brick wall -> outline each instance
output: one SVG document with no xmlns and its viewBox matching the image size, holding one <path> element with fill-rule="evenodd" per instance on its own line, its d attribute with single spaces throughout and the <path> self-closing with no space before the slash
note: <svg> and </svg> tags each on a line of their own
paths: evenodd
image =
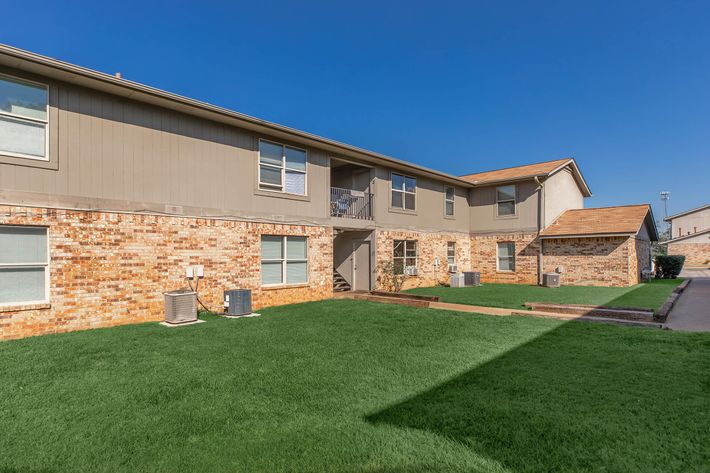
<svg viewBox="0 0 710 473">
<path fill-rule="evenodd" d="M 416 240 L 418 244 L 418 258 L 417 262 L 418 276 L 414 277 L 408 277 L 405 282 L 404 289 L 415 287 L 425 287 L 444 283 L 448 284 L 450 275 L 448 271 L 447 254 L 447 243 L 451 241 L 456 242 L 456 262 L 459 271 L 469 271 L 471 267 L 470 239 L 468 234 L 462 233 L 433 233 L 409 231 L 377 230 L 376 235 L 376 268 L 384 262 L 392 261 L 394 240 Z M 439 260 L 439 267 L 434 266 L 436 256 Z"/>
<path fill-rule="evenodd" d="M 637 284 L 642 282 L 642 274 L 643 270 L 651 270 L 651 242 L 649 241 L 633 238 L 628 241 L 633 245 L 634 253 L 630 256 L 629 285 Z"/>
<path fill-rule="evenodd" d="M 695 266 L 706 267 L 710 266 L 710 243 L 676 243 L 668 244 L 668 255 L 682 255 L 686 257 L 684 265 L 687 267 Z"/>
<path fill-rule="evenodd" d="M 509 234 L 496 234 L 472 235 L 470 241 L 473 264 L 473 271 L 481 272 L 481 282 L 489 283 L 537 284 L 537 276 L 539 244 L 535 233 L 511 233 Z M 515 246 L 515 271 L 497 271 L 497 244 L 503 242 L 513 242 Z"/>
<path fill-rule="evenodd" d="M 332 229 L 328 227 L 303 226 L 104 212 L 57 210 L 2 206 L 0 210 L 0 224 L 41 225 L 49 227 L 50 265 L 50 307 L 20 307 L 25 310 L 0 309 L 0 339 L 20 338 L 25 336 L 159 320 L 163 319 L 163 292 L 187 285 L 184 276 L 185 266 L 197 264 L 204 265 L 205 277 L 200 283 L 200 296 L 207 305 L 221 311 L 223 289 L 252 288 L 254 308 L 332 297 Z M 300 235 L 309 237 L 309 283 L 304 286 L 263 290 L 260 283 L 260 238 L 261 234 Z"/>
<path fill-rule="evenodd" d="M 636 283 L 636 279 L 631 283 L 630 271 L 636 272 L 635 266 L 630 265 L 631 260 L 635 260 L 635 238 L 623 237 L 597 237 L 589 238 L 549 239 L 544 241 L 544 249 L 543 266 L 544 272 L 553 272 L 559 266 L 564 266 L 564 272 L 561 277 L 561 284 L 566 285 L 617 286 L 625 286 Z"/>
</svg>

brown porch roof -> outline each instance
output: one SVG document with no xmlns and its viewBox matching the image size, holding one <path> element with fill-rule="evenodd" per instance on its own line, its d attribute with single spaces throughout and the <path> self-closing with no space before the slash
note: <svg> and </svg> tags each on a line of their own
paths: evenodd
<svg viewBox="0 0 710 473">
<path fill-rule="evenodd" d="M 652 240 L 657 240 L 657 237 L 650 206 L 646 204 L 632 205 L 600 208 L 574 209 L 567 210 L 557 218 L 554 222 L 541 232 L 541 237 L 563 237 L 609 235 L 636 235 L 645 223 L 650 223 L 649 233 Z"/>
</svg>

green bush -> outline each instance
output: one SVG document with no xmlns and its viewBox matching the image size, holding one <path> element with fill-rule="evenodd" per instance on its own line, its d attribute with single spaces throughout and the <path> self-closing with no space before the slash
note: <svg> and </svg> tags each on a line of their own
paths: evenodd
<svg viewBox="0 0 710 473">
<path fill-rule="evenodd" d="M 656 273 L 656 278 L 663 279 L 676 278 L 680 272 L 684 264 L 685 256 L 679 255 L 657 255 L 655 259 Z"/>
</svg>

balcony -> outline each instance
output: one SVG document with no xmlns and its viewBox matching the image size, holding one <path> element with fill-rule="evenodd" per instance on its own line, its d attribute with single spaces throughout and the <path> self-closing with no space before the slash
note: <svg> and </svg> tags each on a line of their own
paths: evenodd
<svg viewBox="0 0 710 473">
<path fill-rule="evenodd" d="M 359 191 L 334 187 L 331 187 L 330 200 L 330 216 L 335 217 L 368 220 L 372 220 L 372 206 L 373 194 L 366 192 Z"/>
</svg>

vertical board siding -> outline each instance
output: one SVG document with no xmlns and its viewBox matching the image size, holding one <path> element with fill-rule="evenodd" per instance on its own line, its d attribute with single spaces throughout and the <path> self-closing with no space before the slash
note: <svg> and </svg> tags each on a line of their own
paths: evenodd
<svg viewBox="0 0 710 473">
<path fill-rule="evenodd" d="M 45 169 L 33 166 L 30 159 L 26 165 L 0 164 L 0 184 L 3 190 L 27 192 L 48 196 L 47 201 L 73 204 L 88 199 L 100 201 L 120 201 L 136 210 L 149 205 L 175 205 L 242 212 L 271 213 L 284 216 L 328 218 L 327 207 L 322 205 L 329 195 L 327 187 L 328 155 L 309 148 L 308 182 L 308 199 L 290 199 L 255 193 L 257 174 L 257 136 L 246 130 L 65 83 L 49 81 L 50 85 L 50 157 L 59 169 Z"/>
</svg>

